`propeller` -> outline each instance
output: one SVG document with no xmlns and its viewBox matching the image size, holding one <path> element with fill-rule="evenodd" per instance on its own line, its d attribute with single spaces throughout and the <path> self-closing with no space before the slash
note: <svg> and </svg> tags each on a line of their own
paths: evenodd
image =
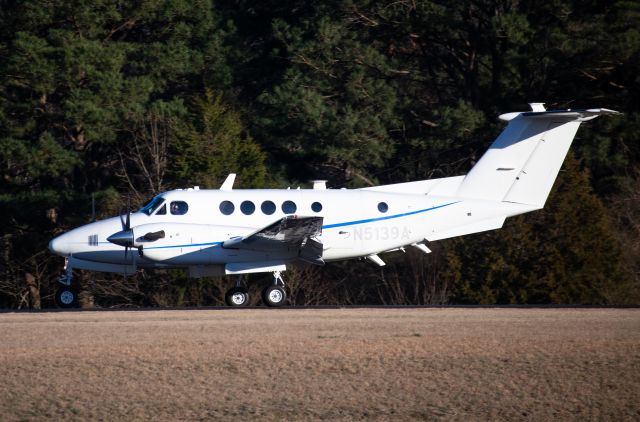
<svg viewBox="0 0 640 422">
<path fill-rule="evenodd" d="M 92 193 L 91 196 L 92 203 L 92 207 L 91 222 L 95 222 L 96 221 L 96 217 L 95 200 L 95 193 Z"/>
<path fill-rule="evenodd" d="M 122 230 L 109 236 L 107 240 L 112 243 L 125 247 L 125 258 L 127 258 L 129 249 L 134 247 L 135 236 L 132 228 L 131 227 L 131 222 L 129 200 L 128 200 L 126 217 L 121 214 L 120 219 L 122 227 Z M 164 230 L 158 230 L 160 231 L 146 233 L 143 237 L 144 240 L 151 242 L 164 238 L 166 235 Z M 144 255 L 143 250 L 143 245 L 137 247 L 140 258 Z"/>
<path fill-rule="evenodd" d="M 134 241 L 134 235 L 133 231 L 130 226 L 130 201 L 128 198 L 127 207 L 126 220 L 121 213 L 120 218 L 122 227 L 122 231 L 115 233 L 107 238 L 109 242 L 125 247 L 125 260 L 128 256 L 128 252 L 129 248 L 133 247 Z"/>
</svg>

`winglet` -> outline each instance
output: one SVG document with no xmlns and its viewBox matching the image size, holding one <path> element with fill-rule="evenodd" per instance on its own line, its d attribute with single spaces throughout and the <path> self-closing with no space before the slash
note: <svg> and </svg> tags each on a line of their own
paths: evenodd
<svg viewBox="0 0 640 422">
<path fill-rule="evenodd" d="M 229 191 L 233 189 L 233 185 L 236 177 L 236 173 L 230 173 L 225 180 L 219 189 L 223 191 Z"/>
</svg>

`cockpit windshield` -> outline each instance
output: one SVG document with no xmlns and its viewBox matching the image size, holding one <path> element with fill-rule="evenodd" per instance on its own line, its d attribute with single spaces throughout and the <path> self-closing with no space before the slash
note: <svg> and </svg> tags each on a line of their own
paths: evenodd
<svg viewBox="0 0 640 422">
<path fill-rule="evenodd" d="M 139 210 L 139 212 L 146 213 L 144 214 L 150 215 L 164 203 L 164 198 L 160 196 L 156 196 Z"/>
</svg>

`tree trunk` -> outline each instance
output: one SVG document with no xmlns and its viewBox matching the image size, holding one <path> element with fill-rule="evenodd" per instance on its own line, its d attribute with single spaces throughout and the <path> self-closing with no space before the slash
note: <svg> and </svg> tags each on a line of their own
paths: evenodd
<svg viewBox="0 0 640 422">
<path fill-rule="evenodd" d="M 33 274 L 27 272 L 25 275 L 25 283 L 29 291 L 30 299 L 30 305 L 32 309 L 41 309 L 41 300 L 39 288 L 35 278 Z"/>
</svg>

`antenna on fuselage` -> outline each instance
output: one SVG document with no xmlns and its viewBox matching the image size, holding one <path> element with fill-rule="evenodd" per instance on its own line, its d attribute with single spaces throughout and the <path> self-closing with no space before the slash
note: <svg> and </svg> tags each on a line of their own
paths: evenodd
<svg viewBox="0 0 640 422">
<path fill-rule="evenodd" d="M 225 180 L 219 189 L 223 191 L 229 191 L 233 189 L 233 185 L 236 177 L 236 173 L 230 173 Z"/>
</svg>

